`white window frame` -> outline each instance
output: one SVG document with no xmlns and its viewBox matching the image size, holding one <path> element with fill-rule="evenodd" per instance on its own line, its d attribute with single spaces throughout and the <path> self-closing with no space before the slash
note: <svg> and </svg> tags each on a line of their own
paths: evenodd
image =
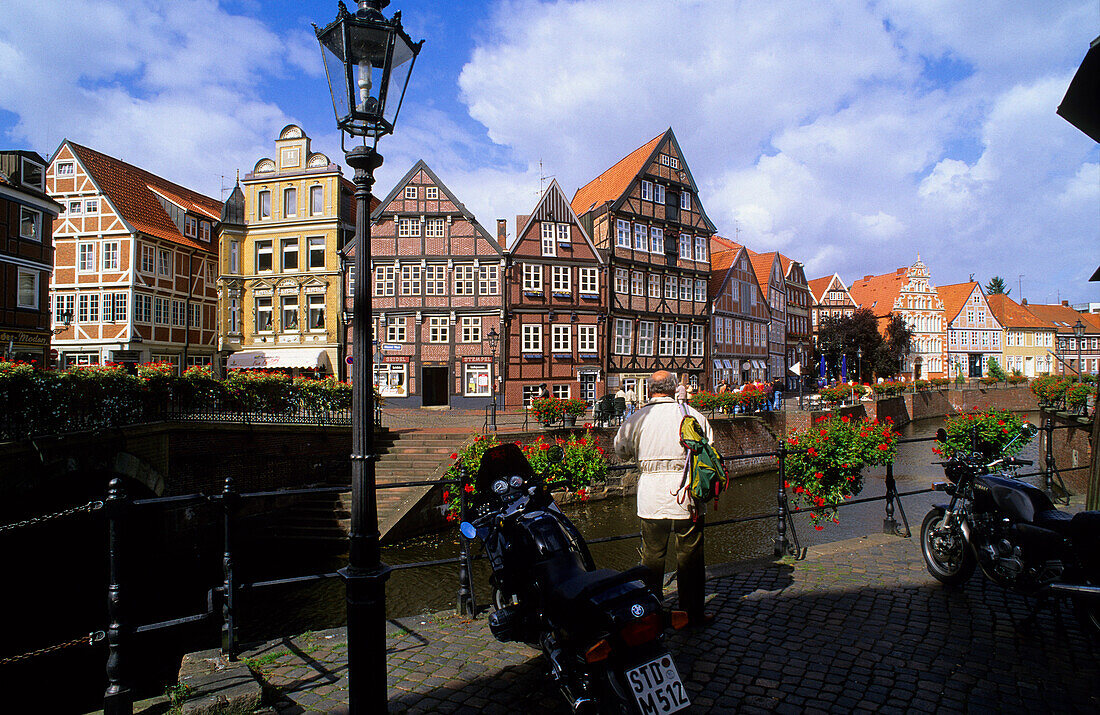
<svg viewBox="0 0 1100 715">
<path fill-rule="evenodd" d="M 692 257 L 691 251 L 692 247 L 690 234 L 682 233 L 679 236 L 679 258 L 683 260 L 690 260 Z"/>
<path fill-rule="evenodd" d="M 682 301 L 692 301 L 693 282 L 692 279 L 681 275 L 679 282 L 679 299 Z"/>
<path fill-rule="evenodd" d="M 662 278 L 661 274 L 651 273 L 649 276 L 648 297 L 653 298 L 661 298 L 661 288 Z"/>
<path fill-rule="evenodd" d="M 567 223 L 560 223 L 556 225 L 557 235 L 557 242 L 566 245 L 571 244 L 571 224 Z"/>
<path fill-rule="evenodd" d="M 698 262 L 707 262 L 706 238 L 697 236 L 694 241 L 694 260 Z"/>
<path fill-rule="evenodd" d="M 638 223 L 634 223 L 634 250 L 641 251 L 648 251 L 649 245 L 649 237 L 648 226 Z"/>
<path fill-rule="evenodd" d="M 705 335 L 704 326 L 700 325 L 691 325 L 691 357 L 700 357 L 704 356 L 705 350 Z"/>
<path fill-rule="evenodd" d="M 300 305 L 298 295 L 285 295 L 280 297 L 280 332 L 300 331 Z"/>
<path fill-rule="evenodd" d="M 564 266 L 554 265 L 552 268 L 552 280 L 551 289 L 553 293 L 571 294 L 572 290 L 571 285 L 571 266 Z"/>
<path fill-rule="evenodd" d="M 657 204 L 664 204 L 666 199 L 666 191 L 665 187 L 661 184 L 657 183 L 654 187 L 654 202 Z"/>
<path fill-rule="evenodd" d="M 445 233 L 445 220 L 440 217 L 431 217 L 426 220 L 426 224 L 424 228 L 424 237 L 444 237 Z"/>
<path fill-rule="evenodd" d="M 659 227 L 650 227 L 650 252 L 654 254 L 660 254 L 664 252 L 664 243 L 663 228 Z"/>
<path fill-rule="evenodd" d="M 614 354 L 619 355 L 629 355 L 632 351 L 632 320 L 621 318 L 616 318 L 614 331 Z"/>
<path fill-rule="evenodd" d="M 75 162 L 71 161 L 65 161 L 63 162 L 59 162 L 55 165 L 56 169 L 56 177 L 71 177 L 75 175 Z"/>
<path fill-rule="evenodd" d="M 439 200 L 439 190 L 437 186 L 425 186 L 425 196 L 426 200 Z"/>
<path fill-rule="evenodd" d="M 101 245 L 100 258 L 102 271 L 115 271 L 119 270 L 119 242 L 115 241 L 104 241 Z"/>
<path fill-rule="evenodd" d="M 59 316 L 68 311 L 71 315 L 70 322 L 74 321 L 76 317 L 75 310 L 75 293 L 54 294 L 54 311 L 52 317 L 52 321 L 55 326 L 62 325 L 63 327 L 64 323 Z"/>
<path fill-rule="evenodd" d="M 673 300 L 676 299 L 678 290 L 678 280 L 676 276 L 669 275 L 665 275 L 664 280 L 665 287 L 664 294 L 665 299 Z"/>
<path fill-rule="evenodd" d="M 154 246 L 144 243 L 141 247 L 141 257 L 140 272 L 147 275 L 155 274 L 156 268 L 156 251 Z M 232 256 L 232 247 L 239 245 L 237 242 L 231 242 L 230 247 L 231 252 L 230 256 L 230 269 L 233 265 Z M 238 272 L 230 270 L 234 273 Z"/>
<path fill-rule="evenodd" d="M 293 217 L 297 217 L 298 213 L 297 187 L 286 187 L 283 192 L 283 218 Z"/>
<path fill-rule="evenodd" d="M 390 318 L 386 327 L 386 342 L 393 343 L 405 343 L 407 340 L 407 321 L 405 317 L 398 317 L 396 318 Z"/>
<path fill-rule="evenodd" d="M 482 318 L 478 316 L 473 317 L 462 317 L 460 323 L 461 328 L 460 337 L 460 342 L 465 343 L 478 343 L 482 342 Z"/>
<path fill-rule="evenodd" d="M 26 207 L 20 206 L 20 217 L 19 234 L 21 238 L 34 241 L 42 241 L 42 236 L 41 230 L 42 216 L 41 212 Z M 26 230 L 29 225 L 29 232 Z"/>
<path fill-rule="evenodd" d="M 68 201 L 68 206 L 67 215 L 81 215 L 83 212 L 83 201 L 78 199 Z"/>
<path fill-rule="evenodd" d="M 375 278 L 374 295 L 377 297 L 390 297 L 395 295 L 396 289 L 396 267 L 392 265 L 381 265 L 375 267 Z"/>
<path fill-rule="evenodd" d="M 685 190 L 681 191 L 680 198 L 680 208 L 683 210 L 691 210 L 691 197 L 690 192 Z"/>
<path fill-rule="evenodd" d="M 415 185 L 409 185 L 404 188 L 404 192 L 403 197 L 406 200 L 418 200 L 419 195 L 418 191 L 418 187 Z"/>
<path fill-rule="evenodd" d="M 415 217 L 399 217 L 398 222 L 398 237 L 420 237 L 421 233 L 421 224 L 419 218 Z"/>
<path fill-rule="evenodd" d="M 616 268 L 614 276 L 614 290 L 616 294 L 625 295 L 629 295 L 629 282 L 628 271 L 624 268 Z"/>
<path fill-rule="evenodd" d="M 635 296 L 644 297 L 645 293 L 645 280 L 644 273 L 640 271 L 632 271 L 631 276 L 631 295 Z"/>
<path fill-rule="evenodd" d="M 534 293 L 542 293 L 543 289 L 543 266 L 540 264 L 526 263 L 523 266 L 523 291 Z"/>
<path fill-rule="evenodd" d="M 598 338 L 596 325 L 579 325 L 577 333 L 578 352 L 582 354 L 594 354 L 598 352 Z"/>
<path fill-rule="evenodd" d="M 542 324 L 522 324 L 522 333 L 521 352 L 525 354 L 541 354 L 543 346 L 542 335 Z"/>
<path fill-rule="evenodd" d="M 541 222 L 540 227 L 541 255 L 545 257 L 556 257 L 556 244 L 555 235 L 556 231 L 555 224 L 548 222 Z"/>
<path fill-rule="evenodd" d="M 77 273 L 88 273 L 95 272 L 96 258 L 95 243 L 89 242 L 79 242 L 77 246 Z"/>
<path fill-rule="evenodd" d="M 472 264 L 470 265 L 457 265 L 453 266 L 453 285 L 454 295 L 471 296 L 475 295 L 475 291 L 477 282 L 477 270 Z"/>
<path fill-rule="evenodd" d="M 38 309 L 39 305 L 40 279 L 40 272 L 23 268 L 17 268 L 16 295 L 17 293 L 16 304 L 18 308 L 31 309 Z M 24 290 L 24 280 L 30 278 L 30 289 L 29 300 L 27 294 Z"/>
<path fill-rule="evenodd" d="M 176 327 L 186 327 L 185 303 L 181 300 L 173 300 L 171 302 L 171 311 L 172 317 L 171 324 Z"/>
<path fill-rule="evenodd" d="M 415 296 L 420 295 L 421 289 L 421 266 L 417 264 L 406 264 L 401 266 L 401 277 L 400 294 L 403 296 Z"/>
<path fill-rule="evenodd" d="M 255 242 L 255 269 L 257 273 L 271 273 L 275 271 L 274 254 L 274 241 L 270 239 L 265 240 L 259 240 Z M 268 256 L 268 268 L 261 268 L 261 256 Z"/>
<path fill-rule="evenodd" d="M 424 287 L 425 295 L 445 295 L 447 282 L 446 271 L 446 266 L 442 264 L 426 265 L 424 272 Z"/>
<path fill-rule="evenodd" d="M 705 303 L 707 299 L 707 281 L 702 279 L 695 279 L 695 301 Z"/>
<path fill-rule="evenodd" d="M 638 356 L 653 356 L 654 352 L 654 345 L 655 323 L 652 321 L 640 321 L 638 329 Z"/>
<path fill-rule="evenodd" d="M 659 324 L 658 349 L 659 355 L 663 357 L 672 356 L 674 352 L 674 324 L 663 322 Z"/>
<path fill-rule="evenodd" d="M 154 308 L 153 319 L 154 324 L 167 325 L 171 325 L 170 310 L 170 300 L 165 297 L 160 297 L 154 296 L 153 307 Z M 268 300 L 270 304 L 270 299 L 266 299 Z"/>
<path fill-rule="evenodd" d="M 616 247 L 631 249 L 631 225 L 629 221 L 622 219 L 617 219 L 616 228 Z"/>
<path fill-rule="evenodd" d="M 280 239 L 280 268 L 282 272 L 297 272 L 300 270 L 299 249 L 299 239 L 295 237 Z M 292 260 L 293 265 L 289 265 Z"/>
<path fill-rule="evenodd" d="M 499 274 L 498 267 L 494 265 L 488 266 L 480 266 L 478 272 L 479 290 L 479 294 L 483 296 L 490 296 L 497 295 L 499 291 Z"/>
<path fill-rule="evenodd" d="M 642 200 L 646 200 L 650 201 L 653 200 L 653 182 L 644 179 L 641 183 L 640 195 Z"/>
<path fill-rule="evenodd" d="M 184 215 L 184 235 L 191 238 L 197 238 L 198 234 L 198 222 L 195 217 Z M 86 207 L 84 211 L 88 211 Z"/>
<path fill-rule="evenodd" d="M 307 327 L 310 331 L 319 332 L 324 332 L 326 329 L 326 296 L 323 294 L 308 294 L 306 297 L 306 303 Z"/>
<path fill-rule="evenodd" d="M 325 237 L 311 236 L 306 239 L 308 254 L 308 268 L 311 270 L 324 270 L 326 261 L 326 246 Z"/>
<path fill-rule="evenodd" d="M 598 296 L 599 292 L 598 285 L 598 268 L 581 267 L 578 272 L 579 282 L 579 291 L 581 295 L 585 295 Z"/>
<path fill-rule="evenodd" d="M 384 363 L 380 364 L 374 363 L 374 375 L 375 385 L 383 397 L 407 397 L 408 371 L 408 363 Z"/>
<path fill-rule="evenodd" d="M 489 397 L 492 393 L 492 384 L 491 365 L 487 363 L 463 363 L 463 376 L 464 396 L 471 397 Z"/>
<path fill-rule="evenodd" d="M 450 343 L 450 319 L 447 317 L 434 316 L 429 318 L 429 343 L 440 344 Z"/>
<path fill-rule="evenodd" d="M 152 324 L 152 297 L 150 294 L 136 293 L 134 297 L 134 309 L 133 313 L 135 322 L 146 324 Z M 232 327 L 232 308 L 230 322 Z M 231 301 L 236 301 L 236 298 L 232 298 Z"/>
<path fill-rule="evenodd" d="M 689 327 L 687 324 L 675 323 L 674 344 L 675 356 L 680 357 L 687 357 L 689 349 Z"/>
<path fill-rule="evenodd" d="M 551 353 L 556 354 L 565 353 L 572 354 L 572 334 L 571 325 L 567 324 L 561 325 L 555 324 L 551 326 Z"/>
<path fill-rule="evenodd" d="M 266 220 L 271 218 L 271 192 L 268 190 L 262 190 L 257 193 L 257 216 L 258 220 Z"/>
<path fill-rule="evenodd" d="M 311 215 L 316 216 L 324 214 L 324 185 L 316 184 L 309 187 L 309 207 Z"/>
<path fill-rule="evenodd" d="M 173 252 L 169 249 L 157 248 L 157 274 L 163 276 L 172 276 Z"/>
</svg>

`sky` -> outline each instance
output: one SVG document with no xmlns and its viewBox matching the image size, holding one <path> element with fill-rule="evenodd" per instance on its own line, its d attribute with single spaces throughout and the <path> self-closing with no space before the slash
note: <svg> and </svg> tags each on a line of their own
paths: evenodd
<svg viewBox="0 0 1100 715">
<path fill-rule="evenodd" d="M 529 213 L 552 177 L 569 195 L 627 154 L 672 126 L 696 182 L 703 206 L 721 234 L 760 252 L 777 250 L 804 264 L 808 279 L 838 273 L 846 282 L 913 264 L 919 252 L 936 286 L 1001 275 L 1015 300 L 1100 302 L 1100 284 L 1087 281 L 1100 263 L 1100 146 L 1054 113 L 1092 40 L 1100 33 L 1100 4 L 1058 0 L 831 0 L 394 0 L 384 12 L 399 11 L 412 39 L 425 39 L 394 134 L 378 144 L 386 161 L 376 174 L 375 193 L 385 196 L 418 158 L 425 161 L 491 233 L 497 219 Z M 312 22 L 322 26 L 336 17 L 336 0 L 3 0 L 0 4 L 0 148 L 34 149 L 48 158 L 66 137 L 219 199 L 227 194 L 235 178 L 274 153 L 274 141 L 285 124 L 300 124 L 318 151 L 344 163 Z"/>
</svg>

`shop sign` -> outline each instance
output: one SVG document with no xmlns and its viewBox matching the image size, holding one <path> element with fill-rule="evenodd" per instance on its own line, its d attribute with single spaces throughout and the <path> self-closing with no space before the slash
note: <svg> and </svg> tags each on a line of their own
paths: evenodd
<svg viewBox="0 0 1100 715">
<path fill-rule="evenodd" d="M 410 359 L 406 356 L 387 356 L 383 358 L 383 362 L 390 363 L 407 363 Z"/>
<path fill-rule="evenodd" d="M 491 360 L 484 356 L 462 356 L 462 363 L 487 363 Z"/>
<path fill-rule="evenodd" d="M 392 351 L 399 350 L 402 348 L 401 344 L 384 343 L 380 346 L 382 350 L 388 350 Z"/>
<path fill-rule="evenodd" d="M 45 346 L 48 342 L 48 334 L 44 333 L 16 332 L 0 332 L 0 342 L 10 342 Z"/>
</svg>

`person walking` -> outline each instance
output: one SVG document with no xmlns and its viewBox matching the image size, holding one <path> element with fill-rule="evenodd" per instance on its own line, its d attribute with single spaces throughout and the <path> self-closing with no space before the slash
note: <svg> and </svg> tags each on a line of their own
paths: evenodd
<svg viewBox="0 0 1100 715">
<path fill-rule="evenodd" d="M 688 399 L 687 380 L 686 375 L 682 375 L 679 382 L 676 386 L 674 395 L 677 402 L 684 403 Z"/>
<path fill-rule="evenodd" d="M 637 395 L 634 386 L 631 385 L 626 389 L 625 396 L 627 407 L 627 414 L 630 415 L 636 411 L 637 407 Z"/>
<path fill-rule="evenodd" d="M 705 417 L 693 408 L 676 400 L 677 380 L 672 373 L 660 369 L 649 378 L 649 401 L 622 424 L 614 438 L 614 448 L 621 460 L 636 460 L 640 474 L 637 491 L 637 512 L 641 522 L 642 547 L 641 562 L 649 571 L 647 583 L 656 595 L 661 599 L 665 560 L 670 541 L 673 540 L 677 563 L 677 584 L 680 609 L 686 611 L 692 625 L 705 625 L 713 620 L 713 615 L 704 611 L 705 562 L 704 557 L 704 517 L 702 504 L 692 513 L 693 502 L 684 481 L 687 452 L 680 440 L 680 422 L 687 413 L 699 421 L 708 439 L 713 441 L 713 431 Z"/>
</svg>

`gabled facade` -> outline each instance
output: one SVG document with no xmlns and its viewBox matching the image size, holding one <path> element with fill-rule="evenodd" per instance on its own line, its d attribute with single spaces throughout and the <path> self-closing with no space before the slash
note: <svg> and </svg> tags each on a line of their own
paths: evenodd
<svg viewBox="0 0 1100 715">
<path fill-rule="evenodd" d="M 1077 376 L 1075 370 L 1079 369 L 1086 374 L 1096 374 L 1100 368 L 1100 318 L 1097 314 L 1079 313 L 1068 305 L 1068 301 L 1064 301 L 1060 304 L 1025 304 L 1026 309 L 1036 317 L 1052 326 L 1056 332 L 1056 347 L 1053 351 L 1057 357 L 1054 364 L 1054 369 L 1058 374 Z M 1084 335 L 1079 341 L 1074 334 L 1073 327 L 1079 320 L 1084 326 Z M 1078 361 L 1078 349 L 1080 349 L 1080 368 Z"/>
<path fill-rule="evenodd" d="M 786 362 L 784 371 L 788 390 L 798 390 L 799 377 L 790 372 L 790 368 L 798 362 L 801 366 L 800 374 L 805 375 L 812 351 L 811 343 L 812 337 L 810 314 L 812 299 L 802 264 L 779 253 L 780 264 L 783 271 L 786 296 Z"/>
<path fill-rule="evenodd" d="M 226 204 L 220 244 L 220 319 L 219 348 L 227 369 L 274 368 L 320 375 L 345 375 L 341 317 L 344 289 L 339 252 L 354 227 L 350 185 L 342 176 L 341 168 L 323 154 L 311 152 L 311 139 L 296 125 L 287 125 L 276 140 L 274 158 L 261 158 L 235 189 Z"/>
<path fill-rule="evenodd" d="M 986 301 L 995 318 L 1003 329 L 1002 366 L 1008 374 L 1017 371 L 1024 376 L 1033 377 L 1051 373 L 1055 368 L 1053 356 L 1047 351 L 1054 351 L 1056 330 L 1053 324 L 1041 320 L 1005 294 L 994 294 L 986 297 Z"/>
<path fill-rule="evenodd" d="M 749 250 L 749 257 L 760 288 L 767 302 L 770 316 L 768 336 L 768 369 L 767 380 L 783 379 L 786 372 L 787 288 L 781 261 L 778 252 L 756 253 Z"/>
<path fill-rule="evenodd" d="M 416 163 L 372 212 L 372 264 L 371 289 L 376 341 L 375 375 L 381 394 L 395 407 L 442 406 L 479 409 L 490 402 L 500 378 L 488 337 L 491 331 L 502 334 L 504 312 L 503 283 L 505 258 L 501 247 L 433 171 L 421 160 Z M 354 257 L 354 244 L 346 253 Z M 499 348 L 494 356 L 499 365 Z"/>
<path fill-rule="evenodd" d="M 708 345 L 709 368 L 707 386 L 713 391 L 721 380 L 732 386 L 766 379 L 769 354 L 768 338 L 771 320 L 767 302 L 758 284 L 748 252 L 743 246 L 715 235 L 711 240 L 711 272 L 708 284 L 708 303 L 710 307 L 710 327 Z"/>
<path fill-rule="evenodd" d="M 54 262 L 52 235 L 53 221 L 61 207 L 45 193 L 46 160 L 33 151 L 0 151 L 0 359 L 28 362 L 44 368 L 50 364 L 51 327 L 48 289 Z"/>
<path fill-rule="evenodd" d="M 816 279 L 808 282 L 812 302 L 811 317 L 814 344 L 816 345 L 819 329 L 825 318 L 852 317 L 857 307 L 847 287 L 837 273 Z"/>
<path fill-rule="evenodd" d="M 709 238 L 716 232 L 700 201 L 696 185 L 671 128 L 621 160 L 575 193 L 571 205 L 598 249 L 607 255 L 609 288 L 607 344 L 603 347 L 607 355 L 608 388 L 633 387 L 641 398 L 646 397 L 646 379 L 656 369 L 666 369 L 685 376 L 697 385 L 706 374 L 707 284 L 710 275 Z"/>
<path fill-rule="evenodd" d="M 217 335 L 217 227 L 223 203 L 105 154 L 65 139 L 51 158 L 47 174 L 47 191 L 63 208 L 54 223 L 55 269 L 51 283 L 55 325 L 62 314 L 73 311 L 72 326 L 56 325 L 60 332 L 54 339 L 61 367 L 107 363 L 169 362 L 180 371 L 193 365 L 212 365 Z"/>
<path fill-rule="evenodd" d="M 586 399 L 590 404 L 605 393 L 604 355 L 607 297 L 606 267 L 604 261 L 571 208 L 568 199 L 556 181 L 552 181 L 529 216 L 517 216 L 515 239 L 508 245 L 505 286 L 507 309 L 505 323 L 504 357 L 506 368 L 505 404 L 511 406 L 528 405 L 543 383 L 556 397 Z M 498 243 L 505 244 L 506 221 L 498 220 Z"/>
<path fill-rule="evenodd" d="M 948 336 L 948 377 L 953 379 L 957 376 L 979 378 L 988 373 L 989 358 L 995 358 L 1005 368 L 1002 362 L 1002 326 L 990 308 L 980 285 L 976 281 L 937 287 L 937 291 L 944 304 Z"/>
<path fill-rule="evenodd" d="M 891 313 L 898 313 L 914 331 L 909 351 L 902 365 L 902 373 L 912 379 L 924 379 L 947 376 L 947 341 L 944 305 L 930 279 L 928 270 L 918 254 L 916 262 L 908 268 L 899 268 L 893 273 L 876 276 L 867 275 L 851 284 L 850 293 L 857 306 L 868 308 L 879 321 L 880 330 L 884 330 Z"/>
</svg>

